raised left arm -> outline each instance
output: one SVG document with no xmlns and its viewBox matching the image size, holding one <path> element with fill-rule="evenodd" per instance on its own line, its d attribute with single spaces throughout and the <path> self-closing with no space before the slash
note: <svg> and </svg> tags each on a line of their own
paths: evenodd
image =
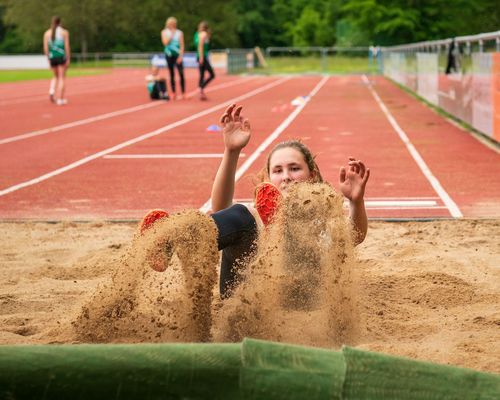
<svg viewBox="0 0 500 400">
<path fill-rule="evenodd" d="M 360 244 L 365 239 L 368 227 L 368 223 L 364 200 L 364 196 L 366 185 L 370 175 L 370 171 L 361 160 L 356 160 L 352 157 L 349 157 L 348 167 L 340 167 L 339 181 L 341 193 L 349 200 L 349 215 L 355 230 L 355 245 Z"/>
</svg>

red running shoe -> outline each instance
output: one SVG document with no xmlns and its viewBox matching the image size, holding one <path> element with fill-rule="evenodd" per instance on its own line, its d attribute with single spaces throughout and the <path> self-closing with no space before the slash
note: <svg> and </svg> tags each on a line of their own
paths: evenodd
<svg viewBox="0 0 500 400">
<path fill-rule="evenodd" d="M 140 234 L 144 233 L 144 231 L 148 229 L 158 220 L 169 216 L 169 215 L 166 211 L 159 209 L 155 209 L 150 211 L 143 217 L 143 218 L 139 226 Z"/>
<path fill-rule="evenodd" d="M 150 267 L 156 271 L 161 272 L 165 271 L 171 258 L 173 254 L 173 248 L 171 244 L 167 242 L 160 246 L 151 250 L 153 251 L 148 255 L 148 259 L 147 261 Z M 169 214 L 165 211 L 160 209 L 156 209 L 148 212 L 143 218 L 139 226 L 139 230 L 141 235 L 148 229 L 150 229 L 156 221 L 169 216 Z"/>
<path fill-rule="evenodd" d="M 255 190 L 255 206 L 265 226 L 272 222 L 278 208 L 282 196 L 278 188 L 271 183 L 265 182 L 257 186 Z"/>
</svg>

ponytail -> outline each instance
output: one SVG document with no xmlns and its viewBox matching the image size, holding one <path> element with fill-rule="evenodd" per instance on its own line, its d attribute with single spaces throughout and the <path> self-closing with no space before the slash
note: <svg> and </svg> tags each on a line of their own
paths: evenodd
<svg viewBox="0 0 500 400">
<path fill-rule="evenodd" d="M 53 18 L 52 16 L 51 29 L 51 40 L 54 41 L 55 39 L 56 28 L 60 25 L 60 22 L 61 20 L 59 16 L 54 16 Z"/>
</svg>

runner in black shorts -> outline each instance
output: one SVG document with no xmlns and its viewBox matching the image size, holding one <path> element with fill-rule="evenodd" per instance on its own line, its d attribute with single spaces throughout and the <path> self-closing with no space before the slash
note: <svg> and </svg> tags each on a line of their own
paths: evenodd
<svg viewBox="0 0 500 400">
<path fill-rule="evenodd" d="M 194 38 L 194 42 L 197 50 L 197 58 L 199 65 L 199 78 L 200 100 L 207 100 L 206 93 L 205 95 L 204 89 L 215 77 L 213 69 L 209 61 L 208 55 L 209 49 L 210 31 L 207 22 L 203 21 L 198 25 L 198 30 L 195 34 Z M 208 72 L 209 76 L 208 79 L 205 79 L 205 72 Z"/>
<path fill-rule="evenodd" d="M 56 67 L 60 65 L 65 65 L 66 63 L 66 57 L 56 57 L 54 58 L 49 58 L 50 66 L 52 67 Z"/>
</svg>

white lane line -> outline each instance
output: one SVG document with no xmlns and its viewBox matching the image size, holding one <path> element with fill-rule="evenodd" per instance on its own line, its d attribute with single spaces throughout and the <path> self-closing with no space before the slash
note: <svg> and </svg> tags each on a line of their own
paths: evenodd
<svg viewBox="0 0 500 400">
<path fill-rule="evenodd" d="M 0 106 L 10 106 L 16 104 L 24 104 L 34 102 L 41 100 L 49 100 L 48 91 L 46 93 L 42 94 L 23 96 L 0 101 Z M 101 85 L 85 86 L 85 90 L 79 90 L 72 87 L 71 94 L 71 98 L 82 96 L 80 95 L 93 94 L 98 95 L 102 90 L 104 83 L 99 84 Z M 144 87 L 136 82 L 132 84 L 124 84 L 118 80 L 115 80 L 115 82 L 106 81 L 105 84 L 112 87 L 108 93 L 111 93 L 125 89 Z M 28 91 L 30 90 L 26 88 L 21 89 Z"/>
<path fill-rule="evenodd" d="M 329 77 L 323 77 L 321 81 L 316 85 L 306 98 L 306 100 L 293 111 L 270 135 L 265 139 L 236 172 L 235 177 L 235 181 L 236 183 L 255 161 L 292 122 L 327 81 Z M 200 211 L 207 212 L 211 209 L 211 197 L 200 207 Z"/>
<path fill-rule="evenodd" d="M 382 201 L 372 200 L 366 199 L 365 204 L 366 208 L 375 209 L 382 209 L 386 210 L 393 209 L 416 209 L 414 208 L 423 209 L 442 209 L 447 207 L 442 206 L 438 206 L 435 201 L 409 201 L 405 200 L 393 201 Z M 253 206 L 253 199 L 238 199 L 240 200 L 235 200 L 235 202 L 247 205 Z M 344 207 L 348 207 L 349 205 L 348 201 L 344 201 Z"/>
<path fill-rule="evenodd" d="M 89 76 L 75 77 L 69 79 L 79 79 L 78 82 L 71 81 L 71 97 L 78 97 L 82 95 L 91 94 L 97 95 L 101 92 L 104 84 L 110 88 L 106 93 L 111 93 L 125 89 L 136 88 L 143 88 L 144 77 L 144 72 L 134 73 L 121 74 L 120 76 L 104 74 Z M 40 93 L 35 95 L 31 94 L 18 96 L 0 100 L 0 106 L 8 106 L 13 104 L 26 103 L 43 99 L 48 100 L 48 90 L 39 88 L 38 84 L 34 89 Z M 29 87 L 23 87 L 19 89 L 26 93 L 29 93 L 33 90 Z M 92 79 L 91 83 L 80 79 L 85 79 L 89 78 Z M 0 98 L 5 96 L 0 87 Z M 247 79 L 253 79 L 253 76 Z"/>
<path fill-rule="evenodd" d="M 223 153 L 200 153 L 198 154 L 129 154 L 107 155 L 102 158 L 109 159 L 184 159 L 207 158 L 223 158 Z M 245 157 L 245 154 L 241 153 L 239 157 Z"/>
<path fill-rule="evenodd" d="M 136 138 L 126 141 L 107 149 L 91 155 L 58 169 L 38 177 L 7 188 L 0 191 L 0 197 L 23 188 L 36 184 L 73 169 L 94 160 L 129 146 L 166 132 L 180 126 L 206 115 L 227 107 L 228 104 L 235 103 L 254 96 L 292 79 L 289 77 L 275 81 L 253 90 L 247 93 L 225 101 L 207 109 L 153 131 L 142 135 Z"/>
<path fill-rule="evenodd" d="M 425 201 L 436 200 L 440 200 L 440 198 L 436 196 L 437 197 L 430 196 L 420 197 L 410 196 L 406 196 L 404 197 L 371 197 L 370 199 L 374 201 Z"/>
<path fill-rule="evenodd" d="M 2 139 L 0 139 L 0 145 L 22 140 L 33 137 L 55 132 L 107 119 L 135 112 L 165 104 L 163 101 L 158 101 L 154 102 L 150 102 L 136 106 L 87 118 L 53 127 L 26 133 Z M 233 81 L 213 86 L 213 87 L 206 90 L 209 92 L 243 83 L 239 80 Z M 194 96 L 199 92 L 196 90 L 187 94 L 186 97 L 189 98 Z M 250 78 L 245 78 L 247 83 L 250 80 L 255 79 L 255 76 Z"/>
<path fill-rule="evenodd" d="M 107 113 L 73 122 L 64 124 L 50 128 L 35 131 L 10 137 L 4 139 L 0 139 L 0 145 L 18 141 L 26 139 L 33 137 L 56 132 L 67 129 L 103 120 L 122 115 L 154 107 L 162 103 L 154 102 L 156 103 L 148 103 L 113 112 Z"/>
<path fill-rule="evenodd" d="M 399 201 L 395 200 L 391 201 L 368 200 L 364 202 L 367 207 L 416 207 L 420 208 L 422 207 L 427 208 L 431 207 L 432 208 L 437 206 L 437 201 Z"/>
<path fill-rule="evenodd" d="M 451 198 L 434 175 L 411 142 L 406 134 L 396 121 L 374 89 L 365 74 L 361 78 L 368 88 L 391 125 L 405 145 L 406 145 L 407 149 L 431 185 L 447 207 L 451 215 L 455 218 L 462 218 L 463 215 L 455 202 Z"/>
<path fill-rule="evenodd" d="M 440 209 L 447 210 L 447 207 L 443 206 L 427 207 L 419 207 L 409 206 L 411 207 L 405 206 L 394 206 L 390 207 L 367 207 L 371 210 L 414 210 L 418 209 L 427 210 L 435 210 Z M 348 205 L 345 206 L 348 207 Z"/>
</svg>

